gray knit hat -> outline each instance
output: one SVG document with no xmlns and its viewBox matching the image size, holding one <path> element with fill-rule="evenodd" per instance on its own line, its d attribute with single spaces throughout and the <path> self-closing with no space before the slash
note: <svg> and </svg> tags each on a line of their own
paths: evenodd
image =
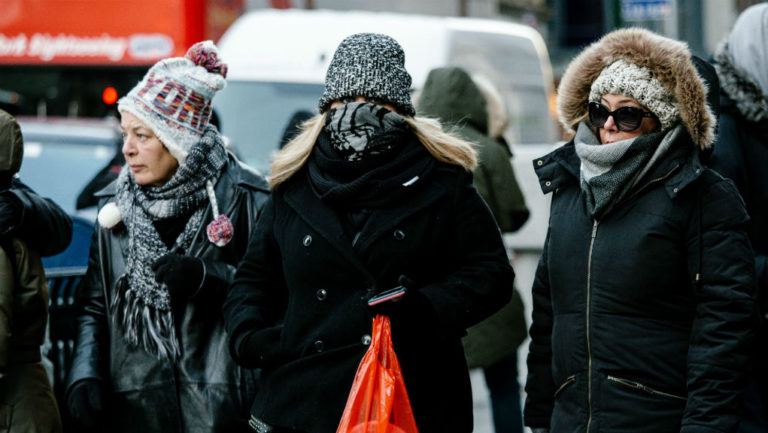
<svg viewBox="0 0 768 433">
<path fill-rule="evenodd" d="M 661 124 L 662 130 L 668 130 L 680 117 L 679 111 L 673 92 L 665 88 L 663 84 L 656 78 L 652 74 L 648 68 L 639 66 L 621 59 L 606 67 L 592 84 L 589 99 L 591 101 L 599 102 L 604 94 L 615 94 L 629 96 L 633 98 L 656 115 Z"/>
<path fill-rule="evenodd" d="M 328 68 L 325 83 L 325 90 L 319 101 L 319 109 L 321 113 L 327 111 L 333 101 L 348 97 L 360 96 L 390 104 L 401 114 L 412 116 L 416 113 L 410 97 L 411 77 L 404 67 L 405 57 L 403 50 L 397 41 L 387 35 L 370 33 L 360 33 L 346 37 L 339 45 Z"/>
</svg>

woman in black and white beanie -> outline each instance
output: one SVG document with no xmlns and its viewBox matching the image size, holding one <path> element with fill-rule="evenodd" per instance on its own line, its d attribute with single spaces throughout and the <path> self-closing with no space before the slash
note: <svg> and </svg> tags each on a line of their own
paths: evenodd
<svg viewBox="0 0 768 433">
<path fill-rule="evenodd" d="M 536 432 L 734 432 L 738 421 L 739 408 L 758 316 L 755 301 L 754 265 L 745 227 L 749 219 L 735 185 L 701 164 L 699 153 L 713 145 L 715 120 L 706 102 L 706 86 L 698 75 L 686 45 L 640 28 L 615 30 L 584 50 L 568 66 L 558 90 L 557 105 L 562 125 L 576 134 L 567 144 L 533 162 L 544 193 L 552 193 L 549 229 L 533 287 L 533 311 L 526 391 L 525 422 Z"/>
<path fill-rule="evenodd" d="M 419 432 L 472 432 L 472 395 L 461 340 L 466 328 L 489 316 L 508 301 L 514 275 L 493 217 L 472 185 L 471 171 L 477 162 L 475 152 L 467 142 L 443 132 L 438 122 L 414 116 L 410 95 L 411 80 L 401 46 L 389 36 L 371 33 L 351 35 L 341 42 L 327 71 L 325 91 L 319 102 L 320 115 L 307 121 L 302 132 L 274 158 L 270 180 L 272 192 L 224 306 L 232 354 L 245 367 L 262 367 L 263 385 L 252 408 L 253 426 L 264 433 L 270 425 L 278 432 L 328 433 L 337 429 L 359 363 L 371 342 L 372 318 L 380 311 L 390 316 L 393 340 Z M 403 284 L 408 291 L 399 301 L 368 308 L 367 299 Z"/>
<path fill-rule="evenodd" d="M 85 430 L 120 432 L 150 431 L 225 432 L 247 431 L 248 408 L 256 384 L 252 373 L 236 366 L 226 352 L 226 336 L 220 308 L 237 263 L 244 254 L 252 226 L 269 192 L 264 178 L 243 165 L 225 149 L 221 135 L 209 122 L 213 94 L 225 86 L 226 66 L 218 60 L 216 47 L 209 41 L 195 44 L 183 58 L 164 59 L 153 66 L 140 83 L 118 102 L 126 163 L 117 180 L 100 192 L 99 226 L 94 234 L 88 270 L 80 290 L 81 311 L 76 322 L 78 336 L 67 391 L 67 404 L 75 421 Z"/>
</svg>

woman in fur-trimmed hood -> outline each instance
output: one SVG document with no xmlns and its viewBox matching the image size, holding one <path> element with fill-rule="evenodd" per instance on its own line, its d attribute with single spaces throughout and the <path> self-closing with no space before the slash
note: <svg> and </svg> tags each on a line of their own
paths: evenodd
<svg viewBox="0 0 768 433">
<path fill-rule="evenodd" d="M 706 85 L 698 75 L 686 45 L 640 28 L 615 30 L 587 48 L 568 66 L 560 85 L 557 103 L 562 124 L 575 134 L 570 142 L 533 162 L 544 193 L 553 193 L 548 234 L 533 286 L 533 309 L 525 422 L 537 432 L 730 432 L 735 428 L 757 313 L 754 298 L 754 268 L 745 227 L 749 217 L 733 184 L 702 165 L 699 154 L 713 144 L 715 119 L 706 103 Z"/>
<path fill-rule="evenodd" d="M 768 232 L 768 139 L 768 32 L 768 4 L 763 3 L 745 9 L 735 23 L 731 32 L 714 52 L 714 64 L 721 84 L 720 103 L 722 109 L 717 144 L 711 159 L 711 167 L 723 175 L 733 180 L 744 199 L 750 218 L 748 232 L 754 252 L 760 307 L 763 314 L 768 313 Z M 745 418 L 768 428 L 766 417 L 768 411 L 768 348 L 764 342 L 768 341 L 768 329 L 763 325 L 757 346 L 759 352 L 756 364 L 755 380 L 748 394 Z"/>
</svg>

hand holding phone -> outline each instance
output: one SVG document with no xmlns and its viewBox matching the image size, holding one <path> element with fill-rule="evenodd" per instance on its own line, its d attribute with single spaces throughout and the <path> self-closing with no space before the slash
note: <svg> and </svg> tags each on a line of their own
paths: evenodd
<svg viewBox="0 0 768 433">
<path fill-rule="evenodd" d="M 386 290 L 372 297 L 368 301 L 368 306 L 371 307 L 384 303 L 389 302 L 394 302 L 400 299 L 405 295 L 407 291 L 406 287 L 401 285 L 390 289 Z"/>
</svg>

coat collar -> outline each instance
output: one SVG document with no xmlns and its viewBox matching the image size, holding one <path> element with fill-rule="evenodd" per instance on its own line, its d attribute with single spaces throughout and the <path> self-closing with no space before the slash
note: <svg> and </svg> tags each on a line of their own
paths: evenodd
<svg viewBox="0 0 768 433">
<path fill-rule="evenodd" d="M 692 144 L 688 134 L 683 134 L 679 140 L 686 143 L 675 143 L 670 153 L 647 175 L 647 179 L 663 178 L 665 190 L 670 197 L 674 197 L 700 176 L 704 166 L 701 160 L 700 153 Z M 573 140 L 547 154 L 533 160 L 534 169 L 539 179 L 541 190 L 546 194 L 555 190 L 565 185 L 574 183 L 578 185 L 580 181 L 580 160 L 576 154 Z"/>
</svg>

